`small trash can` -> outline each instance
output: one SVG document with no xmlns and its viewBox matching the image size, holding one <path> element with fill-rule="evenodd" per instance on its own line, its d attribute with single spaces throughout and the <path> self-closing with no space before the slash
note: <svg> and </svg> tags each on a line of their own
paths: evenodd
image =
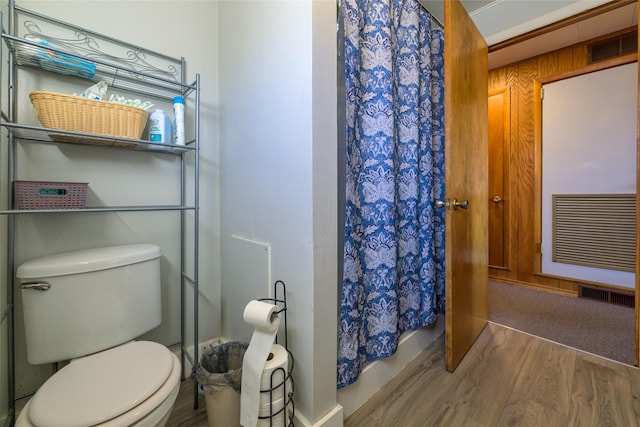
<svg viewBox="0 0 640 427">
<path fill-rule="evenodd" d="M 240 394 L 242 379 L 242 370 L 243 360 L 248 344 L 239 342 L 228 342 L 222 344 L 208 347 L 204 349 L 196 374 L 196 378 L 204 394 L 209 427 L 229 427 L 240 426 Z"/>
</svg>

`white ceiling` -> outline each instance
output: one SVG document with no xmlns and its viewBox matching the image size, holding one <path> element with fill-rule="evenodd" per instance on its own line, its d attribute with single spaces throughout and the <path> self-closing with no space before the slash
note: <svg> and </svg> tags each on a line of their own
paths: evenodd
<svg viewBox="0 0 640 427">
<path fill-rule="evenodd" d="M 610 2 L 611 0 L 461 0 L 489 46 L 493 45 Z M 607 34 L 637 24 L 638 9 L 635 2 L 607 13 L 537 37 L 490 53 L 489 58 L 489 68 L 491 69 Z M 439 21 L 443 22 L 443 0 L 420 0 L 423 4 Z"/>
</svg>

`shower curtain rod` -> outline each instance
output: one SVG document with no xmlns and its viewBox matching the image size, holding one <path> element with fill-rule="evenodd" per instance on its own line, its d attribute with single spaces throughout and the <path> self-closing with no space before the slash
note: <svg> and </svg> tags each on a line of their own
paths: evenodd
<svg viewBox="0 0 640 427">
<path fill-rule="evenodd" d="M 418 2 L 426 12 L 428 12 L 431 17 L 432 23 L 438 24 L 437 25 L 441 28 L 439 29 L 444 29 L 444 25 L 427 6 L 428 2 L 429 1 L 423 0 L 417 0 Z"/>
<path fill-rule="evenodd" d="M 432 23 L 438 24 L 436 25 L 439 27 L 441 28 L 439 29 L 444 29 L 444 24 L 430 12 L 427 10 L 431 16 Z"/>
<path fill-rule="evenodd" d="M 428 9 L 425 5 L 425 1 L 421 0 L 418 0 L 419 4 L 421 5 L 424 10 L 428 12 L 431 18 L 432 23 L 435 23 L 440 29 L 444 29 L 444 24 Z M 337 5 L 339 10 L 341 5 L 341 1 L 340 0 L 336 0 Z"/>
</svg>

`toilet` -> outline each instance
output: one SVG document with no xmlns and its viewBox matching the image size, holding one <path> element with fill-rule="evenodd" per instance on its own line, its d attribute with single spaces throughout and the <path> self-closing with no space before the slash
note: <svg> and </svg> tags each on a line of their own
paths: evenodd
<svg viewBox="0 0 640 427">
<path fill-rule="evenodd" d="M 122 426 L 164 426 L 170 415 L 180 386 L 181 368 L 178 358 L 166 347 L 154 342 L 134 339 L 161 324 L 160 251 L 156 245 L 136 244 L 92 249 L 52 255 L 30 260 L 20 265 L 17 270 L 22 297 L 28 360 L 31 365 L 70 361 L 47 380 L 27 403 L 16 420 L 15 426 L 53 427 Z"/>
</svg>

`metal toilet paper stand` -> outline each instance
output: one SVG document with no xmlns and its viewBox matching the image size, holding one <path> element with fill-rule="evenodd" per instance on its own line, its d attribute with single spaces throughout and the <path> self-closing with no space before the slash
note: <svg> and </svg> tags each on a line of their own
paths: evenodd
<svg viewBox="0 0 640 427">
<path fill-rule="evenodd" d="M 294 365 L 294 358 L 288 347 L 287 313 L 286 286 L 283 281 L 277 280 L 273 286 L 273 298 L 263 298 L 259 300 L 281 307 L 275 314 L 281 314 L 281 320 L 284 324 L 284 347 L 288 355 L 288 367 L 287 371 L 281 367 L 271 371 L 270 388 L 260 390 L 261 396 L 268 394 L 269 408 L 269 415 L 259 416 L 258 420 L 269 420 L 269 427 L 280 427 L 280 425 L 274 424 L 274 418 L 284 412 L 282 427 L 294 427 L 294 420 L 295 406 L 293 401 L 294 387 L 292 372 Z M 273 396 L 281 391 L 285 403 L 279 408 L 274 408 L 273 401 Z M 278 344 L 278 334 L 275 338 L 275 344 Z"/>
</svg>

